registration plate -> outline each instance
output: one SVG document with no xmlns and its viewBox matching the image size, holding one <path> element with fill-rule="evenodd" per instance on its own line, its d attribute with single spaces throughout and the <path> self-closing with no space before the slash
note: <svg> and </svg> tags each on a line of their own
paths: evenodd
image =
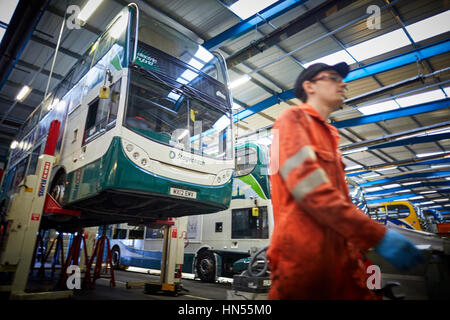
<svg viewBox="0 0 450 320">
<path fill-rule="evenodd" d="M 171 186 L 170 190 L 170 194 L 182 197 L 190 198 L 195 199 L 197 198 L 197 192 L 192 191 L 183 189 L 173 188 Z"/>
</svg>

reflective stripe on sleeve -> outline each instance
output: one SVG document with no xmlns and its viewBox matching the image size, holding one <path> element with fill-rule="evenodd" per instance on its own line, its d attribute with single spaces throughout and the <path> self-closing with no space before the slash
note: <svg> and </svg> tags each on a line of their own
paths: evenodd
<svg viewBox="0 0 450 320">
<path fill-rule="evenodd" d="M 291 192 L 295 199 L 300 202 L 305 195 L 313 190 L 320 185 L 324 183 L 329 181 L 327 176 L 325 172 L 322 168 L 318 168 L 305 178 L 300 181 L 294 188 Z"/>
<path fill-rule="evenodd" d="M 297 167 L 302 164 L 307 158 L 311 158 L 314 162 L 317 159 L 314 150 L 309 146 L 305 146 L 301 149 L 295 154 L 285 161 L 284 165 L 283 166 L 280 171 L 282 178 L 286 180 L 290 172 Z"/>
</svg>

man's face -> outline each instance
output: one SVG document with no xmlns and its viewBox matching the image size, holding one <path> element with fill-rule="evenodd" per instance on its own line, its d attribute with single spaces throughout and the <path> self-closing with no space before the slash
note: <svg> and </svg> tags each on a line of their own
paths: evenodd
<svg viewBox="0 0 450 320">
<path fill-rule="evenodd" d="M 319 99 L 326 102 L 330 107 L 337 108 L 341 106 L 344 100 L 344 91 L 347 85 L 342 81 L 342 77 L 335 71 L 331 70 L 326 70 L 319 73 L 310 80 L 309 89 L 307 92 L 309 95 L 313 94 Z"/>
</svg>

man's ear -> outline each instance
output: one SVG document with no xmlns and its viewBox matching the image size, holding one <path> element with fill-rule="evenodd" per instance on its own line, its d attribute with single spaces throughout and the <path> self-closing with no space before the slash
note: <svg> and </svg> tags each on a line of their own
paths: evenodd
<svg viewBox="0 0 450 320">
<path fill-rule="evenodd" d="M 313 84 L 313 82 L 307 80 L 302 83 L 303 89 L 305 92 L 305 93 L 309 94 L 314 93 Z"/>
</svg>

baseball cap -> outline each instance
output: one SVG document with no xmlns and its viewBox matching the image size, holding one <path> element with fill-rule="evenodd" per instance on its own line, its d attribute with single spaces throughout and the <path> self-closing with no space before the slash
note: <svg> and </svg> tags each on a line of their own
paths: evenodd
<svg viewBox="0 0 450 320">
<path fill-rule="evenodd" d="M 319 63 L 313 64 L 308 67 L 301 72 L 297 79 L 295 83 L 294 92 L 295 96 L 304 102 L 306 99 L 306 94 L 303 89 L 302 85 L 304 81 L 310 80 L 314 78 L 319 72 L 326 70 L 333 70 L 337 72 L 342 78 L 346 77 L 349 71 L 349 67 L 347 63 L 343 62 L 334 65 L 330 65 L 323 63 Z"/>
</svg>

